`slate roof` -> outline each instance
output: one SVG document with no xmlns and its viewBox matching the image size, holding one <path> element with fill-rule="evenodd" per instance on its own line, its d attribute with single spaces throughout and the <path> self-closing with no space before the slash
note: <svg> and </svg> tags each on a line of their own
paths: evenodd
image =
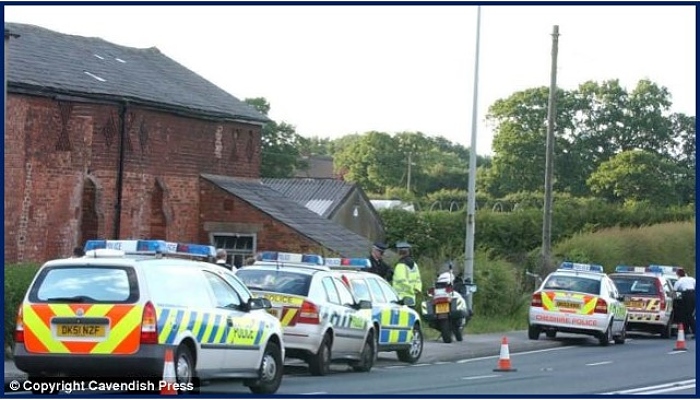
<svg viewBox="0 0 700 400">
<path fill-rule="evenodd" d="M 328 219 L 338 208 L 353 189 L 355 185 L 340 180 L 334 179 L 290 178 L 291 179 L 275 178 L 263 178 L 262 181 L 265 185 L 269 186 L 321 216 Z"/>
<path fill-rule="evenodd" d="M 275 219 L 283 223 L 313 241 L 343 257 L 365 257 L 371 244 L 366 238 L 351 231 L 342 226 L 322 217 L 287 197 L 282 193 L 264 184 L 261 180 L 202 174 L 201 177 L 231 194 L 241 199 Z"/>
<path fill-rule="evenodd" d="M 235 97 L 163 54 L 155 47 L 143 49 L 121 46 L 96 38 L 64 34 L 33 25 L 5 22 L 5 29 L 21 37 L 9 41 L 7 83 L 9 92 L 26 91 L 48 94 L 55 93 L 111 100 L 128 100 L 134 103 L 213 118 L 245 120 L 254 123 L 264 123 L 270 120 L 251 106 Z"/>
</svg>

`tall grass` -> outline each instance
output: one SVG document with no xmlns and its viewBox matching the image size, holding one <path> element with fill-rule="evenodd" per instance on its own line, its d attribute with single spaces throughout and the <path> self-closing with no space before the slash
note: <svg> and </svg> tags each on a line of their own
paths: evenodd
<svg viewBox="0 0 700 400">
<path fill-rule="evenodd" d="M 682 266 L 695 276 L 695 256 L 696 252 L 695 233 L 695 220 L 687 222 L 664 223 L 640 228 L 610 228 L 591 233 L 578 234 L 554 246 L 554 257 L 563 260 L 597 263 L 603 265 L 608 273 L 613 271 L 616 265 L 643 265 L 656 264 Z"/>
</svg>

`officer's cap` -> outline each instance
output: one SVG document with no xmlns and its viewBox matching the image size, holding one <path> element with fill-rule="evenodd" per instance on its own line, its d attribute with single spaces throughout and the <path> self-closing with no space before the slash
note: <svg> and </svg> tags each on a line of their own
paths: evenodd
<svg viewBox="0 0 700 400">
<path fill-rule="evenodd" d="M 373 248 L 380 251 L 380 252 L 384 252 L 387 248 L 388 247 L 385 243 L 381 242 L 376 242 L 373 244 Z"/>
<path fill-rule="evenodd" d="M 397 242 L 395 247 L 398 249 L 410 249 L 412 246 L 406 241 L 399 241 L 401 242 Z"/>
</svg>

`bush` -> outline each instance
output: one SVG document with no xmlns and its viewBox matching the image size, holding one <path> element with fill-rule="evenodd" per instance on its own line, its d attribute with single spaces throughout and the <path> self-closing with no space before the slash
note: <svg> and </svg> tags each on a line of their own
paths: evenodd
<svg viewBox="0 0 700 400">
<path fill-rule="evenodd" d="M 5 337 L 5 346 L 12 348 L 14 344 L 14 333 L 18 309 L 25 295 L 27 290 L 37 271 L 40 265 L 36 264 L 9 264 L 5 266 L 5 279 L 4 283 L 5 299 Z"/>
</svg>

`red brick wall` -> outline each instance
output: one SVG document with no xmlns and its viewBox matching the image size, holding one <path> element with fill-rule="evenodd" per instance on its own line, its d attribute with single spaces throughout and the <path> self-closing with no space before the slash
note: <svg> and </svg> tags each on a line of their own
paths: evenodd
<svg viewBox="0 0 700 400">
<path fill-rule="evenodd" d="M 118 105 L 108 105 L 60 102 L 49 98 L 12 94 L 8 95 L 5 141 L 5 262 L 26 261 L 38 262 L 69 255 L 73 246 L 82 244 L 81 225 L 84 180 L 89 179 L 95 184 L 98 232 L 101 237 L 112 238 L 115 228 L 116 185 L 121 127 Z M 239 123 L 206 121 L 128 106 L 126 120 L 127 134 L 120 232 L 120 238 L 150 237 L 151 231 L 152 203 L 151 195 L 155 190 L 157 179 L 163 190 L 162 213 L 167 225 L 165 240 L 194 240 L 198 234 L 198 175 L 202 173 L 258 178 L 260 162 L 260 127 Z"/>
<path fill-rule="evenodd" d="M 210 239 L 209 234 L 215 231 L 221 232 L 221 228 L 209 228 L 215 226 L 233 225 L 231 233 L 257 234 L 257 246 L 256 251 L 270 250 L 321 254 L 319 244 L 307 238 L 291 228 L 266 214 L 237 197 L 232 195 L 205 179 L 200 179 L 200 198 L 208 200 L 200 205 L 201 228 L 198 243 L 209 243 Z"/>
</svg>

